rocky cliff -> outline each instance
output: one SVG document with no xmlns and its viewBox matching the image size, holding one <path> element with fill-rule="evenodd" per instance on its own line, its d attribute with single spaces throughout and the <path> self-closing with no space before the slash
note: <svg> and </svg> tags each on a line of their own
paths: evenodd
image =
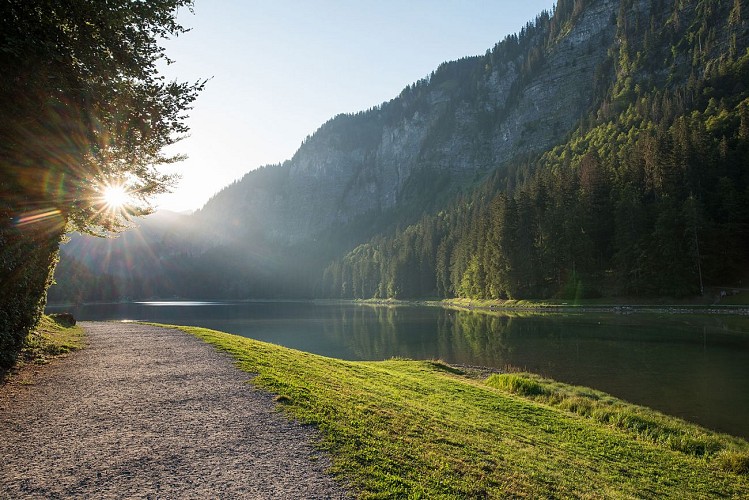
<svg viewBox="0 0 749 500">
<path fill-rule="evenodd" d="M 615 45 L 617 0 L 600 0 L 558 22 L 554 32 L 553 16 L 544 13 L 517 34 L 506 38 L 485 55 L 443 64 L 426 79 L 406 88 L 398 97 L 371 110 L 354 115 L 340 115 L 329 121 L 304 142 L 293 158 L 283 164 L 248 173 L 242 180 L 218 194 L 195 216 L 206 225 L 239 239 L 262 236 L 279 242 L 296 243 L 334 225 L 346 223 L 360 215 L 385 211 L 403 202 L 403 187 L 416 172 L 428 176 L 444 176 L 449 187 L 499 167 L 519 154 L 542 151 L 563 140 L 576 123 L 589 112 L 597 96 L 596 86 L 611 75 L 604 74 L 609 49 Z"/>
</svg>

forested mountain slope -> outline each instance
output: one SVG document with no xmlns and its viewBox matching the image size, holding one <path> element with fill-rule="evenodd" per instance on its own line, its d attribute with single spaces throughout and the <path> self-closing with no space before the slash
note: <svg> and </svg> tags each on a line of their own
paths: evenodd
<svg viewBox="0 0 749 500">
<path fill-rule="evenodd" d="M 394 237 L 377 237 L 327 268 L 324 290 L 333 296 L 364 297 L 460 296 L 473 298 L 586 297 L 605 295 L 660 295 L 683 296 L 703 293 L 706 286 L 741 287 L 749 280 L 749 65 L 746 9 L 742 2 L 701 2 L 654 3 L 651 12 L 623 9 L 617 20 L 617 44 L 608 50 L 615 77 L 604 100 L 567 141 L 536 158 L 512 164 L 512 175 L 499 171 L 480 189 L 453 204 L 451 208 L 398 232 Z"/>
<path fill-rule="evenodd" d="M 291 160 L 253 171 L 212 198 L 190 221 L 190 243 L 160 250 L 162 270 L 147 273 L 136 288 L 132 277 L 119 278 L 119 294 L 126 297 L 169 296 L 245 298 L 278 296 L 409 297 L 440 294 L 485 297 L 545 296 L 563 294 L 686 294 L 699 292 L 699 274 L 707 284 L 737 281 L 746 264 L 747 180 L 746 120 L 748 9 L 744 1 L 704 1 L 560 0 L 553 14 L 545 13 L 483 55 L 447 63 L 388 102 L 364 112 L 335 117 L 306 139 Z M 62 269 L 74 266 L 75 246 L 63 251 Z M 106 273 L 114 270 L 90 260 L 82 267 Z"/>
</svg>

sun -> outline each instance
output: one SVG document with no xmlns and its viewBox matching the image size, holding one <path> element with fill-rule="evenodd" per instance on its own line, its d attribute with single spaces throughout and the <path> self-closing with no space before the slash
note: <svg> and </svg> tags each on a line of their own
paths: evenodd
<svg viewBox="0 0 749 500">
<path fill-rule="evenodd" d="M 126 205 L 130 200 L 130 196 L 126 188 L 120 184 L 105 185 L 102 190 L 102 201 L 111 209 L 119 209 Z"/>
</svg>

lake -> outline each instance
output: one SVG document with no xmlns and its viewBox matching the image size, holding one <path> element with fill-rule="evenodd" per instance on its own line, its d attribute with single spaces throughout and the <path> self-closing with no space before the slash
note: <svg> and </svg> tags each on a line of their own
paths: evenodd
<svg viewBox="0 0 749 500">
<path fill-rule="evenodd" d="M 87 305 L 70 308 L 48 307 L 49 313 L 67 309 L 79 320 L 139 320 L 207 327 L 322 355 L 350 360 L 381 360 L 396 356 L 414 359 L 441 359 L 447 362 L 501 368 L 513 367 L 537 373 L 563 382 L 596 388 L 631 402 L 651 407 L 722 432 L 749 438 L 749 318 L 745 316 L 719 315 L 579 313 L 526 314 L 516 313 L 482 313 L 421 306 L 376 306 L 350 303 L 302 302 L 142 302 L 136 303 Z"/>
</svg>

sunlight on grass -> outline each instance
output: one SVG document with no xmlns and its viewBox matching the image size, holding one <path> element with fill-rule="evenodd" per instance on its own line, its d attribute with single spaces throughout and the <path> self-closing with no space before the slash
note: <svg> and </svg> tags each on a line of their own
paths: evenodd
<svg viewBox="0 0 749 500">
<path fill-rule="evenodd" d="M 316 425 L 322 433 L 322 447 L 332 453 L 333 471 L 359 491 L 362 498 L 413 498 L 586 497 L 595 498 L 749 496 L 749 477 L 739 474 L 749 445 L 744 441 L 712 433 L 680 421 L 660 415 L 657 426 L 665 422 L 714 440 L 722 451 L 700 454 L 680 452 L 660 440 L 644 439 L 628 426 L 618 426 L 562 408 L 561 399 L 555 403 L 540 401 L 534 398 L 552 398 L 562 387 L 520 374 L 499 383 L 495 377 L 486 382 L 462 376 L 442 363 L 401 360 L 374 362 L 351 362 L 319 356 L 224 333 L 193 327 L 178 327 L 234 355 L 241 369 L 256 374 L 254 384 L 276 395 L 279 408 L 303 422 Z M 576 389 L 578 398 L 586 399 L 584 389 Z M 607 400 L 603 393 L 595 393 L 597 400 Z"/>
<path fill-rule="evenodd" d="M 744 440 L 725 435 L 721 435 L 650 409 L 624 402 L 605 393 L 584 387 L 572 386 L 526 373 L 514 373 L 512 374 L 493 374 L 486 381 L 487 385 L 527 397 L 533 400 L 589 418 L 599 423 L 630 432 L 637 438 L 649 441 L 689 455 L 714 458 L 717 453 L 724 453 L 721 463 L 726 463 L 725 470 L 740 471 L 742 460 L 749 462 L 749 446 Z"/>
<path fill-rule="evenodd" d="M 45 315 L 41 319 L 37 327 L 27 338 L 20 358 L 25 362 L 32 362 L 38 364 L 44 364 L 51 358 L 65 354 L 83 347 L 83 328 L 67 324 L 63 321 L 57 321 L 52 317 Z"/>
</svg>

